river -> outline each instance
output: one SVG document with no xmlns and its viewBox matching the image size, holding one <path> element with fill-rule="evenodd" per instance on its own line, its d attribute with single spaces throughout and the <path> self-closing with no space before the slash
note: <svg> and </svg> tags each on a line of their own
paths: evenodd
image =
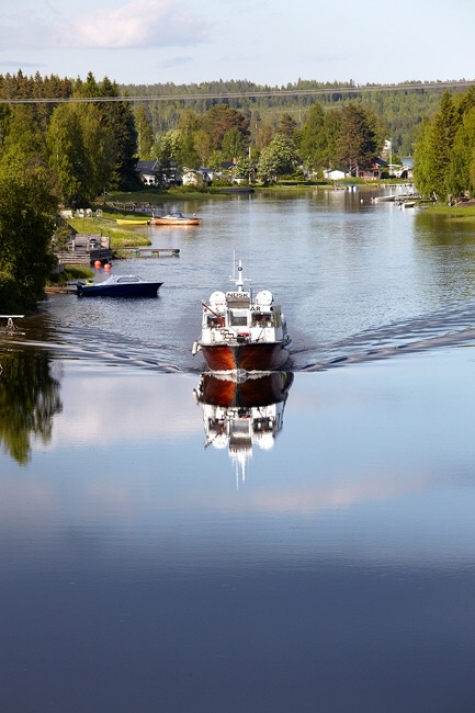
<svg viewBox="0 0 475 713">
<path fill-rule="evenodd" d="M 475 222 L 437 217 L 424 210 L 371 202 L 372 191 L 318 191 L 277 195 L 252 194 L 165 206 L 203 216 L 200 228 L 146 228 L 155 247 L 180 249 L 180 257 L 117 261 L 112 269 L 164 280 L 156 300 L 85 299 L 70 295 L 52 295 L 17 333 L 0 337 L 0 710 L 10 713 L 113 713 L 287 711 L 472 712 L 475 701 L 473 677 L 475 517 L 473 361 L 475 338 Z M 284 309 L 294 345 L 287 374 L 278 381 L 275 400 L 259 400 L 267 387 L 258 381 L 249 402 L 234 410 L 208 402 L 202 362 L 190 352 L 200 326 L 200 300 L 227 286 L 234 259 L 241 259 L 254 288 L 270 288 Z"/>
</svg>

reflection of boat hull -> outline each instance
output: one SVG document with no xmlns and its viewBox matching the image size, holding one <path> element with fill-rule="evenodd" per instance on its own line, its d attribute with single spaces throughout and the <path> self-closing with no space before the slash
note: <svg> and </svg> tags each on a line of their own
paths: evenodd
<svg viewBox="0 0 475 713">
<path fill-rule="evenodd" d="M 208 374 L 203 374 L 200 385 L 200 393 L 199 398 L 202 402 L 219 406 L 230 407 L 250 408 L 268 405 L 284 401 L 291 386 L 294 378 L 292 373 L 282 372 L 273 372 L 268 374 L 260 375 L 255 378 L 248 378 L 242 383 Z"/>
<path fill-rule="evenodd" d="M 257 371 L 272 371 L 280 369 L 285 365 L 289 358 L 289 352 L 290 340 L 272 342 L 230 342 L 223 344 L 208 344 L 198 343 L 209 370 L 216 372 L 243 370 L 250 372 Z"/>
</svg>

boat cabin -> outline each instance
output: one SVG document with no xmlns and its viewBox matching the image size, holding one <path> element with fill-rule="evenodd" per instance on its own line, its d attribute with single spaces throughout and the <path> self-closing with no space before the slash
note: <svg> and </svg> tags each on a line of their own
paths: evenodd
<svg viewBox="0 0 475 713">
<path fill-rule="evenodd" d="M 203 303 L 203 313 L 202 338 L 205 343 L 211 343 L 229 338 L 230 334 L 238 338 L 246 338 L 250 341 L 267 342 L 282 338 L 283 319 L 280 305 L 273 304 L 273 295 L 268 290 L 263 290 L 257 294 L 254 302 L 250 291 L 216 292 L 211 295 L 209 302 L 209 306 Z"/>
</svg>

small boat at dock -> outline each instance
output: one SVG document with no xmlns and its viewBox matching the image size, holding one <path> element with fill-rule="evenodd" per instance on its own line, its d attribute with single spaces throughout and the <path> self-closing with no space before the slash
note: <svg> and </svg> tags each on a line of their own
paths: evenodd
<svg viewBox="0 0 475 713">
<path fill-rule="evenodd" d="M 132 218 L 130 219 L 116 219 L 117 225 L 124 226 L 130 226 L 132 227 L 137 226 L 148 225 L 150 222 L 150 220 L 146 218 Z"/>
<path fill-rule="evenodd" d="M 161 216 L 156 216 L 152 218 L 152 224 L 159 226 L 174 226 L 176 225 L 187 226 L 189 225 L 196 226 L 201 225 L 202 219 L 194 215 L 190 217 L 184 216 L 181 212 L 176 212 Z"/>
<path fill-rule="evenodd" d="M 103 296 L 112 297 L 156 297 L 159 289 L 163 283 L 157 282 L 147 281 L 135 275 L 111 275 L 104 281 L 97 283 L 90 281 L 79 281 L 77 284 L 77 292 L 78 296 L 89 297 Z"/>
<path fill-rule="evenodd" d="M 392 194 L 390 195 L 373 196 L 370 200 L 374 203 L 381 203 L 394 202 L 396 199 L 396 194 Z"/>
<path fill-rule="evenodd" d="M 243 266 L 239 260 L 237 279 L 233 278 L 235 289 L 226 293 L 219 291 L 213 292 L 208 303 L 202 300 L 202 325 L 200 338 L 193 345 L 193 355 L 200 351 L 210 372 L 268 372 L 282 369 L 289 359 L 289 351 L 292 341 L 288 335 L 286 321 L 280 305 L 274 303 L 274 297 L 268 289 L 259 291 L 254 300 L 251 288 L 244 290 Z"/>
</svg>

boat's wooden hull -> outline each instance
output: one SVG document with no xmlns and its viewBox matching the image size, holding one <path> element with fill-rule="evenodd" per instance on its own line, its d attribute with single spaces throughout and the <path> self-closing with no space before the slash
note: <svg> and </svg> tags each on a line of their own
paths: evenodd
<svg viewBox="0 0 475 713">
<path fill-rule="evenodd" d="M 247 343 L 218 344 L 212 345 L 200 344 L 201 352 L 209 370 L 215 372 L 224 372 L 240 370 L 244 370 L 249 372 L 258 371 L 264 372 L 282 369 L 289 359 L 289 342 L 261 343 Z"/>
<path fill-rule="evenodd" d="M 232 407 L 247 408 L 262 407 L 281 402 L 285 400 L 293 381 L 293 373 L 275 371 L 270 374 L 260 375 L 255 378 L 250 378 L 241 383 L 210 374 L 203 374 L 200 385 L 200 402 L 227 408 Z"/>
</svg>

